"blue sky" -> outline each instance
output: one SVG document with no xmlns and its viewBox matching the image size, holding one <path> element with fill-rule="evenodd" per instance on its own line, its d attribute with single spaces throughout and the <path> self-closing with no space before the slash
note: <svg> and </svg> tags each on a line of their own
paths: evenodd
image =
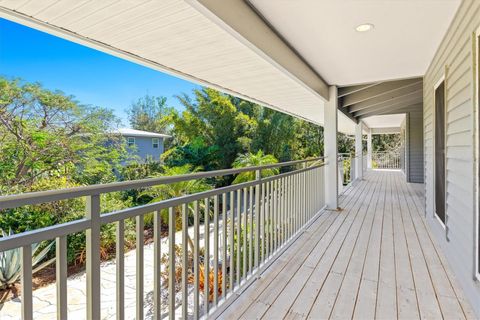
<svg viewBox="0 0 480 320">
<path fill-rule="evenodd" d="M 181 109 L 178 100 L 173 96 L 183 92 L 189 93 L 195 88 L 200 88 L 199 85 L 159 72 L 59 38 L 4 19 L 0 18 L 0 75 L 9 78 L 20 78 L 29 82 L 39 82 L 48 89 L 56 89 L 75 96 L 80 103 L 105 107 L 113 109 L 116 115 L 121 118 L 124 125 L 128 125 L 125 110 L 132 102 L 147 94 L 157 96 L 166 96 L 169 105 Z"/>
</svg>

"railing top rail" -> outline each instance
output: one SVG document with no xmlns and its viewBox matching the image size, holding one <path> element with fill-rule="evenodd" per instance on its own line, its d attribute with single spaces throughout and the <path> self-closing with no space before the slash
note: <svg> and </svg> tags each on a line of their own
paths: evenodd
<svg viewBox="0 0 480 320">
<path fill-rule="evenodd" d="M 305 168 L 268 177 L 261 180 L 254 180 L 242 183 L 205 191 L 146 204 L 102 214 L 99 221 L 103 225 L 145 214 L 151 212 L 168 208 L 225 193 L 255 186 L 262 183 L 267 183 L 274 180 L 312 170 L 322 167 L 324 163 Z M 52 239 L 88 229 L 90 226 L 90 220 L 85 218 L 80 219 L 33 230 L 26 231 L 5 237 L 0 237 L 0 252 L 9 250 L 34 243 Z"/>
<path fill-rule="evenodd" d="M 400 151 L 373 151 L 372 154 L 396 154 L 400 153 Z"/>
<path fill-rule="evenodd" d="M 255 166 L 233 169 L 226 169 L 202 172 L 197 172 L 189 174 L 173 176 L 163 176 L 159 177 L 128 181 L 116 182 L 105 184 L 100 184 L 62 189 L 33 192 L 3 196 L 0 197 L 0 209 L 14 208 L 26 205 L 31 205 L 81 197 L 134 189 L 149 187 L 164 184 L 170 184 L 185 181 L 231 175 L 246 172 L 291 166 L 293 165 L 318 161 L 326 159 L 323 156 L 318 158 L 306 159 L 259 166 Z"/>
</svg>

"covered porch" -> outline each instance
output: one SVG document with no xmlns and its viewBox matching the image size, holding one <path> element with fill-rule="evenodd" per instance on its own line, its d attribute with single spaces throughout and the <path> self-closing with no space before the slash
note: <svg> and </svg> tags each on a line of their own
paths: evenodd
<svg viewBox="0 0 480 320">
<path fill-rule="evenodd" d="M 439 319 L 474 319 L 475 315 L 456 283 L 442 253 L 433 239 L 426 225 L 422 185 L 406 183 L 401 171 L 381 171 L 373 170 L 367 172 L 362 180 L 355 183 L 340 196 L 340 212 L 325 210 L 277 260 L 270 268 L 264 270 L 258 280 L 237 295 L 236 299 L 222 312 L 216 315 L 222 319 L 304 319 L 308 318 L 359 319 L 418 319 L 422 318 Z"/>
<path fill-rule="evenodd" d="M 393 319 L 448 318 L 474 319 L 480 308 L 463 297 L 474 302 L 479 293 L 478 270 L 478 221 L 476 167 L 472 137 L 478 135 L 473 118 L 473 60 L 477 43 L 471 32 L 477 27 L 480 7 L 474 0 L 442 2 L 379 2 L 369 6 L 359 2 L 322 1 L 301 3 L 251 0 L 210 0 L 115 2 L 104 6 L 86 0 L 73 9 L 68 2 L 43 1 L 0 1 L 0 16 L 102 51 L 278 110 L 324 127 L 324 156 L 272 165 L 133 181 L 126 184 L 112 184 L 0 197 L 0 210 L 86 196 L 85 217 L 75 222 L 27 232 L 0 240 L 0 251 L 21 249 L 22 269 L 21 313 L 16 318 L 34 319 L 38 311 L 33 302 L 31 244 L 53 238 L 57 244 L 56 318 L 66 319 L 69 311 L 66 253 L 67 235 L 86 231 L 86 295 L 82 312 L 88 320 L 104 318 L 100 253 L 100 226 L 115 223 L 117 239 L 114 314 L 117 319 L 125 319 L 125 300 L 131 298 L 136 319 L 147 318 L 144 312 L 145 296 L 151 293 L 152 318 L 207 318 L 232 319 L 282 318 Z M 101 195 L 106 193 L 241 173 L 254 170 L 254 181 L 113 212 L 101 213 Z M 447 210 L 441 222 L 435 214 L 435 192 L 440 180 L 434 178 L 435 139 L 434 83 L 447 78 L 450 109 L 445 107 L 446 129 L 443 158 L 443 204 Z M 366 159 L 363 155 L 363 135 L 399 132 L 404 135 L 403 170 L 372 170 L 371 143 L 367 143 Z M 339 193 L 337 133 L 355 135 L 355 182 Z M 137 237 L 134 298 L 125 295 L 124 220 L 135 219 Z M 143 245 L 144 215 L 154 213 L 153 265 L 146 271 Z M 163 244 L 159 212 L 168 210 L 169 244 Z M 271 177 L 261 177 L 262 169 L 292 166 L 293 170 Z M 168 281 L 160 279 L 162 253 L 168 253 Z M 181 214 L 183 224 L 179 240 L 175 238 L 175 212 Z M 377 28 L 369 33 L 357 33 L 372 20 Z M 186 248 L 191 238 L 195 249 L 176 252 L 176 242 Z M 193 229 L 190 233 L 187 214 L 193 208 Z M 145 271 L 152 274 L 153 280 L 145 280 Z M 204 284 L 200 287 L 200 279 L 211 279 Z M 145 283 L 153 288 L 145 293 Z"/>
</svg>

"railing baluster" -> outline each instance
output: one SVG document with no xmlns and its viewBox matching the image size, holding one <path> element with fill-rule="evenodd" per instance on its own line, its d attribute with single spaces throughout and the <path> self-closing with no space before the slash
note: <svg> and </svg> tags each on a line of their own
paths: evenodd
<svg viewBox="0 0 480 320">
<path fill-rule="evenodd" d="M 200 235 L 199 228 L 200 224 L 199 213 L 199 204 L 198 200 L 194 202 L 194 254 L 193 258 L 194 280 L 194 312 L 193 319 L 199 319 L 200 314 L 199 309 L 200 289 L 200 285 L 199 278 L 200 280 L 199 265 L 199 251 L 200 241 L 199 242 Z"/>
<path fill-rule="evenodd" d="M 259 260 L 260 252 L 260 228 L 261 230 L 260 221 L 260 210 L 261 212 L 260 203 L 260 190 L 261 186 L 260 184 L 261 178 L 261 174 L 259 170 L 257 170 L 256 173 L 256 179 L 258 183 L 255 187 L 255 243 L 255 259 L 254 264 L 256 269 L 257 267 L 257 273 L 259 270 L 259 264 L 260 258 Z M 252 227 L 252 231 L 253 233 L 253 229 Z M 252 221 L 253 223 L 253 218 Z"/>
<path fill-rule="evenodd" d="M 270 214 L 270 182 L 265 183 L 265 209 L 264 207 L 265 213 L 265 222 L 264 226 L 265 230 L 265 256 L 264 263 L 268 260 L 270 253 L 270 229 L 271 225 Z"/>
<path fill-rule="evenodd" d="M 265 192 L 266 186 L 266 184 L 262 184 L 261 187 L 261 216 L 260 221 L 261 230 L 260 228 L 261 238 L 261 243 L 260 247 L 261 253 L 260 262 L 259 266 L 263 264 L 265 260 L 266 246 L 266 196 Z"/>
<path fill-rule="evenodd" d="M 124 315 L 124 237 L 124 219 L 116 222 L 116 316 L 117 320 L 122 320 L 125 318 Z"/>
<path fill-rule="evenodd" d="M 286 212 L 287 214 L 286 205 L 286 181 L 285 177 L 282 177 L 281 180 L 281 199 L 280 197 L 281 203 L 281 246 L 283 246 L 285 242 L 286 224 Z"/>
<path fill-rule="evenodd" d="M 253 248 L 254 244 L 254 208 L 253 196 L 254 192 L 253 186 L 251 186 L 249 190 L 249 226 L 250 224 L 249 233 L 249 250 L 248 248 L 249 256 L 249 267 L 248 272 L 250 275 L 253 271 L 253 266 L 254 252 Z"/>
<path fill-rule="evenodd" d="M 285 195 L 284 193 L 285 201 L 285 236 L 284 243 L 286 243 L 287 242 L 290 235 L 290 224 L 291 226 L 290 219 L 290 176 L 286 176 L 288 177 L 285 177 Z"/>
<path fill-rule="evenodd" d="M 290 206 L 289 204 L 290 214 L 290 218 L 289 220 L 291 224 L 290 230 L 290 234 L 289 238 L 292 238 L 295 231 L 295 214 L 294 199 L 293 194 L 294 196 L 294 189 L 295 177 L 296 176 L 292 175 L 288 178 L 290 178 L 289 189 L 289 198 Z"/>
<path fill-rule="evenodd" d="M 272 180 L 273 186 L 272 185 L 273 197 L 273 223 L 272 227 L 273 233 L 273 244 L 272 255 L 277 251 L 278 245 L 278 226 L 277 228 L 278 220 L 278 200 L 277 202 L 278 194 L 278 180 L 274 180 L 273 182 Z"/>
<path fill-rule="evenodd" d="M 56 284 L 57 306 L 57 319 L 62 320 L 67 319 L 67 279 L 67 236 L 56 237 Z"/>
<path fill-rule="evenodd" d="M 169 319 L 175 319 L 175 309 L 176 281 L 175 277 L 176 273 L 175 267 L 175 245 L 176 219 L 174 207 L 170 207 L 168 212 L 169 218 L 169 236 L 168 234 L 169 242 L 169 276 L 168 274 L 169 282 Z"/>
<path fill-rule="evenodd" d="M 188 265 L 188 218 L 187 205 L 185 202 L 182 206 L 182 319 L 187 319 L 188 315 Z"/>
<path fill-rule="evenodd" d="M 294 212 L 295 234 L 298 232 L 301 221 L 299 213 L 300 213 L 299 209 L 299 178 L 298 174 L 295 174 L 294 179 L 293 197 L 294 203 Z"/>
<path fill-rule="evenodd" d="M 209 309 L 209 305 L 210 289 L 209 282 L 210 268 L 209 264 L 210 260 L 210 218 L 209 214 L 210 210 L 210 201 L 208 197 L 205 200 L 204 230 L 204 252 L 205 250 L 204 259 L 204 303 L 205 315 L 208 315 Z"/>
<path fill-rule="evenodd" d="M 213 273 L 214 271 L 213 292 L 213 302 L 216 307 L 218 304 L 218 288 L 219 290 L 218 284 L 219 280 L 218 276 L 219 244 L 219 224 L 218 219 L 219 203 L 219 197 L 217 194 L 214 198 L 214 252 Z"/>
<path fill-rule="evenodd" d="M 86 218 L 90 220 L 90 228 L 86 230 L 86 264 L 87 298 L 87 319 L 100 319 L 101 315 L 101 297 L 100 292 L 101 288 L 100 269 L 100 199 L 99 195 L 91 195 L 86 198 Z"/>
<path fill-rule="evenodd" d="M 222 199 L 222 295 L 224 299 L 226 297 L 227 285 L 226 287 L 227 281 L 227 271 L 226 273 L 227 267 L 227 194 L 223 192 Z"/>
<path fill-rule="evenodd" d="M 247 190 L 245 187 L 243 190 L 243 199 L 244 203 L 243 212 L 243 221 L 244 219 L 243 228 L 243 254 L 242 252 L 243 258 L 243 277 L 242 281 L 246 279 L 247 271 L 247 235 L 248 219 L 247 198 Z"/>
<path fill-rule="evenodd" d="M 278 241 L 277 252 L 280 247 L 281 247 L 282 243 L 282 231 L 283 211 L 282 198 L 283 200 L 282 191 L 282 178 L 279 178 L 278 182 L 277 191 L 277 203 L 278 207 L 277 208 L 278 212 L 277 221 L 277 235 Z"/>
<path fill-rule="evenodd" d="M 136 216 L 136 319 L 143 319 L 144 309 L 143 311 L 144 297 L 144 219 L 143 215 Z"/>
<path fill-rule="evenodd" d="M 306 199 L 307 201 L 307 196 L 306 191 L 307 193 L 306 182 L 306 171 L 304 171 L 301 175 L 301 190 L 302 190 L 301 194 L 303 195 L 301 201 L 301 207 L 303 219 L 303 230 L 305 227 L 305 225 L 308 220 L 307 210 L 307 206 Z M 306 168 L 306 164 L 304 162 L 303 166 L 304 170 Z"/>
<path fill-rule="evenodd" d="M 237 231 L 236 236 L 237 236 L 236 267 L 236 279 L 237 287 L 240 286 L 241 278 L 241 239 L 242 235 L 241 231 L 241 217 L 242 219 L 241 212 L 242 212 L 241 207 L 241 190 L 239 189 L 236 194 L 237 196 L 237 208 L 236 215 Z"/>
<path fill-rule="evenodd" d="M 21 248 L 21 290 L 22 288 L 21 297 L 21 311 L 23 320 L 32 320 L 33 318 L 32 280 L 32 249 L 31 245 L 26 245 Z"/>
<path fill-rule="evenodd" d="M 161 212 L 156 210 L 153 214 L 154 222 L 154 236 L 154 297 L 154 319 L 161 319 L 161 290 L 162 288 L 161 277 L 161 227 L 162 223 L 161 218 Z"/>
<path fill-rule="evenodd" d="M 229 277 L 230 283 L 229 281 L 230 289 L 230 293 L 233 293 L 234 285 L 234 241 L 235 219 L 235 215 L 234 198 L 235 194 L 233 190 L 230 193 L 230 221 L 229 219 L 230 225 L 229 239 L 230 251 L 230 256 L 229 260 L 230 264 L 229 266 L 230 272 L 229 271 L 230 279 Z"/>
</svg>

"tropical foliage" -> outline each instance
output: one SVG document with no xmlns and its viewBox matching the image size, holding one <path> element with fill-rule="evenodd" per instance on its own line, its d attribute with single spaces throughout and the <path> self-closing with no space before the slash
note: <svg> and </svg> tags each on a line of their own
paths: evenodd
<svg viewBox="0 0 480 320">
<path fill-rule="evenodd" d="M 120 121 L 105 107 L 82 105 L 72 97 L 61 92 L 47 89 L 38 84 L 0 78 L 0 195 L 82 186 L 91 184 L 165 176 L 188 174 L 192 172 L 261 165 L 323 155 L 323 128 L 314 124 L 208 88 L 197 89 L 190 94 L 184 93 L 176 96 L 182 107 L 175 109 L 169 106 L 165 97 L 144 96 L 133 103 L 126 109 L 130 126 L 135 129 L 171 134 L 174 139 L 168 139 L 167 151 L 163 154 L 161 163 L 152 161 L 140 162 L 130 159 L 124 140 L 114 132 Z M 106 194 L 101 197 L 102 213 L 181 196 L 254 179 L 254 173 L 249 172 L 233 176 L 181 182 L 149 188 Z M 0 228 L 16 233 L 79 219 L 84 216 L 85 199 L 79 198 L 51 203 L 5 210 L 0 210 Z M 83 263 L 85 258 L 85 232 L 68 235 L 68 263 Z M 101 225 L 102 258 L 107 259 L 114 253 L 115 241 L 115 225 Z M 126 246 L 133 247 L 135 238 L 134 221 L 127 218 L 125 222 Z M 175 208 L 177 228 L 181 227 L 181 208 Z M 278 168 L 261 171 L 264 177 L 279 173 Z M 338 137 L 346 142 L 340 146 L 348 151 L 351 140 L 343 136 Z M 168 213 L 161 212 L 164 228 L 167 223 Z M 49 246 L 45 246 L 47 259 L 53 256 Z M 201 206 L 201 215 L 210 214 L 209 209 Z M 151 216 L 146 216 L 147 228 L 151 228 Z M 190 223 L 193 208 L 187 206 Z"/>
<path fill-rule="evenodd" d="M 21 248 L 17 248 L 11 250 L 0 252 L 0 289 L 10 288 L 19 278 L 21 274 Z M 32 244 L 32 267 L 34 273 L 44 268 L 54 262 L 56 258 L 46 259 L 47 256 L 54 243 L 52 240 L 49 244 L 40 243 Z M 1 237 L 5 237 L 14 234 L 11 230 L 7 233 L 0 229 Z"/>
<path fill-rule="evenodd" d="M 278 160 L 272 155 L 265 155 L 261 149 L 255 154 L 250 152 L 246 154 L 242 154 L 237 157 L 233 164 L 233 168 L 241 168 L 266 165 L 278 163 Z M 256 173 L 253 171 L 249 171 L 247 172 L 242 172 L 237 175 L 233 182 L 235 184 L 250 181 L 256 179 Z M 261 177 L 267 177 L 275 175 L 279 173 L 279 168 L 270 168 L 268 169 L 261 170 Z"/>
</svg>

